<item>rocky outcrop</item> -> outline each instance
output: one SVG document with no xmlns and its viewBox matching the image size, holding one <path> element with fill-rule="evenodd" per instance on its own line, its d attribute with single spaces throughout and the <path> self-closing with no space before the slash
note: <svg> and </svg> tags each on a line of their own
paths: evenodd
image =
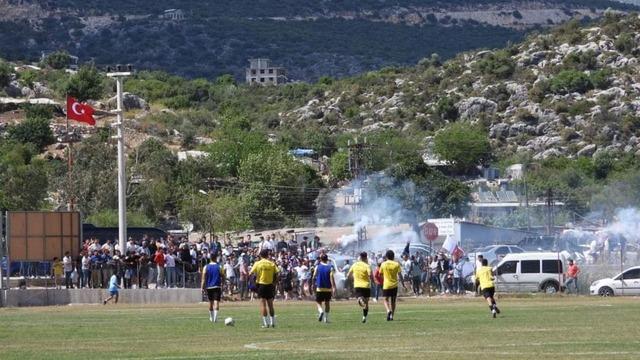
<svg viewBox="0 0 640 360">
<path fill-rule="evenodd" d="M 126 111 L 137 109 L 145 110 L 149 109 L 147 102 L 143 99 L 137 95 L 125 92 L 123 94 L 123 106 Z M 117 97 L 114 96 L 108 100 L 107 105 L 108 109 L 113 109 L 117 108 Z"/>
</svg>

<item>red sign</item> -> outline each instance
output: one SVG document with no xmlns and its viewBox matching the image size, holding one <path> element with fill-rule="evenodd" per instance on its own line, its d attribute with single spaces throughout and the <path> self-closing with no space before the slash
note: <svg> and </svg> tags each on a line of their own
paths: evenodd
<svg viewBox="0 0 640 360">
<path fill-rule="evenodd" d="M 436 240 L 438 237 L 438 228 L 435 224 L 426 222 L 428 223 L 423 224 L 422 229 L 423 233 L 427 240 L 432 241 Z"/>
</svg>

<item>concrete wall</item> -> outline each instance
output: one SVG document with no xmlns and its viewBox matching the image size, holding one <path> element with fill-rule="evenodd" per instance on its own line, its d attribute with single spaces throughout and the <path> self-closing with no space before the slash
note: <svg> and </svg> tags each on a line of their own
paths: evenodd
<svg viewBox="0 0 640 360">
<path fill-rule="evenodd" d="M 108 296 L 108 291 L 103 289 L 27 289 L 25 290 L 15 289 L 9 290 L 0 290 L 0 304 L 7 307 L 28 306 L 43 306 L 77 304 L 101 304 L 103 299 Z M 120 291 L 119 302 L 125 304 L 171 304 L 198 303 L 202 301 L 202 293 L 200 289 L 124 289 Z"/>
</svg>

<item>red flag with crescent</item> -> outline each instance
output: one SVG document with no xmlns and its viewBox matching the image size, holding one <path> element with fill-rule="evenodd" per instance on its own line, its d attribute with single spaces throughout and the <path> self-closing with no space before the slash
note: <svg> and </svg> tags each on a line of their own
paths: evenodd
<svg viewBox="0 0 640 360">
<path fill-rule="evenodd" d="M 67 117 L 70 119 L 86 123 L 90 125 L 95 125 L 95 120 L 93 116 L 94 110 L 91 106 L 78 102 L 75 98 L 71 97 L 67 97 Z"/>
</svg>

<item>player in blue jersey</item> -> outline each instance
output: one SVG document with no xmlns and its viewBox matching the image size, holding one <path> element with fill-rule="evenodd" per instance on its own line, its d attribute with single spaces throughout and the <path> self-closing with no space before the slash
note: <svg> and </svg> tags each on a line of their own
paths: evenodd
<svg viewBox="0 0 640 360">
<path fill-rule="evenodd" d="M 217 322 L 219 307 L 219 303 L 221 299 L 222 291 L 222 284 L 224 283 L 225 277 L 224 268 L 216 262 L 217 258 L 217 254 L 212 252 L 210 255 L 210 263 L 203 268 L 201 287 L 204 294 L 206 292 L 209 302 L 210 321 L 214 323 Z"/>
<path fill-rule="evenodd" d="M 320 256 L 320 262 L 315 268 L 313 276 L 313 282 L 316 288 L 316 301 L 319 315 L 318 317 L 318 321 L 327 323 L 329 322 L 330 302 L 333 294 L 335 296 L 336 288 L 334 278 L 334 266 L 328 263 L 328 257 L 325 253 Z"/>
</svg>

